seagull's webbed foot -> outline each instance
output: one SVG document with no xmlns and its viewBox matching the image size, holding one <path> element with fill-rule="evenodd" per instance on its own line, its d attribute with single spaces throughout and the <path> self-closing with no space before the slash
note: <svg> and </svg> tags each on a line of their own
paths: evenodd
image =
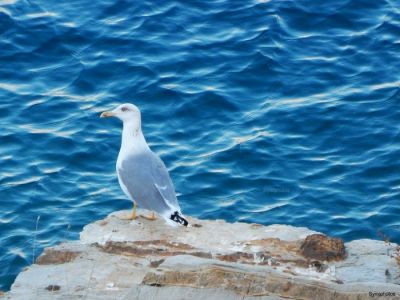
<svg viewBox="0 0 400 300">
<path fill-rule="evenodd" d="M 120 218 L 118 219 L 125 220 L 129 220 L 131 221 L 137 219 L 138 215 L 137 217 L 136 211 L 137 205 L 138 204 L 134 203 L 131 215 L 127 216 L 118 217 Z"/>
<path fill-rule="evenodd" d="M 141 216 L 147 220 L 152 221 L 154 221 L 158 218 L 156 217 L 154 212 L 151 212 L 153 213 L 149 216 L 145 216 L 143 215 Z"/>
</svg>

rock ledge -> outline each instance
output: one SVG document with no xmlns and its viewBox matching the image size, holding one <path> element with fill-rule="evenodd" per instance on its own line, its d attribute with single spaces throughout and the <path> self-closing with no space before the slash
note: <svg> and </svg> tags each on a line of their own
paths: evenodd
<svg viewBox="0 0 400 300">
<path fill-rule="evenodd" d="M 219 220 L 214 221 L 189 218 L 192 227 L 168 227 L 160 220 L 152 222 L 142 218 L 132 221 L 123 221 L 120 217 L 128 212 L 111 213 L 107 218 L 88 225 L 82 231 L 79 241 L 70 242 L 46 249 L 33 265 L 18 276 L 9 292 L 2 296 L 7 299 L 172 299 L 317 299 L 369 299 L 377 293 L 390 293 L 390 299 L 400 299 L 400 274 L 397 262 L 399 251 L 398 245 L 372 240 L 357 240 L 345 244 L 340 239 L 332 238 L 308 229 L 282 225 L 263 226 L 258 224 L 229 223 Z"/>
</svg>

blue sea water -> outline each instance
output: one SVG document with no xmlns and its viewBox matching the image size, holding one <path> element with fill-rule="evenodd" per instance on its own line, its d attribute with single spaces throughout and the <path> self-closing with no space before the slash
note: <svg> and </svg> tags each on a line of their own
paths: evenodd
<svg viewBox="0 0 400 300">
<path fill-rule="evenodd" d="M 384 235 L 400 243 L 400 0 L 345 0 L 327 1 L 247 0 L 133 1 L 109 0 L 89 1 L 1 0 L 0 5 L 0 288 L 7 291 L 17 274 L 34 260 L 44 247 L 77 238 L 84 225 L 104 217 L 113 211 L 132 207 L 117 185 L 115 162 L 119 148 L 121 124 L 116 120 L 99 119 L 99 113 L 124 102 L 133 102 L 142 109 L 143 129 L 151 148 L 162 157 L 171 173 L 184 213 L 201 218 L 269 224 L 278 223 L 303 226 L 348 240 L 359 238 L 379 239 Z"/>
</svg>

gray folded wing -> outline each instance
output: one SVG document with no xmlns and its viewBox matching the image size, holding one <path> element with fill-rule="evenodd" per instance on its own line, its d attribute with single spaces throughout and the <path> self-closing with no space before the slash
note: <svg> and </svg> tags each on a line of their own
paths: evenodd
<svg viewBox="0 0 400 300">
<path fill-rule="evenodd" d="M 147 151 L 139 154 L 133 154 L 127 157 L 122 161 L 121 166 L 117 171 L 121 181 L 124 186 L 133 200 L 137 202 L 138 206 L 147 209 L 152 210 L 161 214 L 167 212 L 180 211 L 179 205 L 175 193 L 174 187 L 167 170 L 164 164 L 158 156 L 151 151 Z"/>
</svg>

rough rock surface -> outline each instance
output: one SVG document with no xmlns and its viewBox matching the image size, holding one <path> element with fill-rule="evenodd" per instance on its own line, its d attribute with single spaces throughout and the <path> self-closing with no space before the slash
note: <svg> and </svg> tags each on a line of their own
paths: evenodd
<svg viewBox="0 0 400 300">
<path fill-rule="evenodd" d="M 322 234 L 314 234 L 307 236 L 300 248 L 303 256 L 311 259 L 331 261 L 332 260 L 340 260 L 344 259 L 346 255 L 345 246 L 343 240 L 336 238 L 328 237 Z"/>
<path fill-rule="evenodd" d="M 119 218 L 128 212 L 115 212 L 103 220 L 87 225 L 81 233 L 80 241 L 70 242 L 46 249 L 33 265 L 22 272 L 15 281 L 10 292 L 2 296 L 7 299 L 172 299 L 262 299 L 371 299 L 371 293 L 389 293 L 390 299 L 400 299 L 400 275 L 397 260 L 399 253 L 397 245 L 374 240 L 357 240 L 345 244 L 339 239 L 331 238 L 308 229 L 282 225 L 263 226 L 258 224 L 228 223 L 220 220 L 212 221 L 189 218 L 192 227 L 168 227 L 162 220 L 150 221 L 142 218 L 132 221 L 126 221 Z"/>
</svg>

